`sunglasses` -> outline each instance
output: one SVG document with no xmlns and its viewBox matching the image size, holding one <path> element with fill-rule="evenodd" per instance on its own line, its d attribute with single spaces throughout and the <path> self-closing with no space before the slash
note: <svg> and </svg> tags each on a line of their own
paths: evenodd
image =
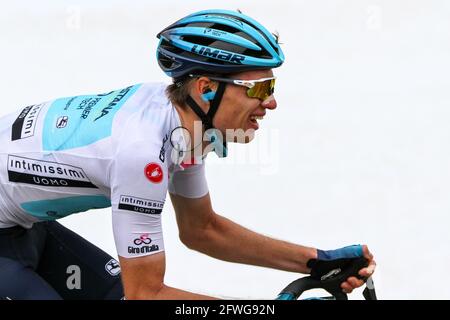
<svg viewBox="0 0 450 320">
<path fill-rule="evenodd" d="M 276 77 L 264 78 L 259 79 L 255 80 L 242 80 L 225 78 L 205 76 L 212 80 L 246 87 L 248 88 L 247 92 L 247 96 L 251 98 L 257 98 L 263 101 L 272 95 L 273 95 L 274 91 Z M 193 75 L 190 76 L 193 77 Z"/>
</svg>

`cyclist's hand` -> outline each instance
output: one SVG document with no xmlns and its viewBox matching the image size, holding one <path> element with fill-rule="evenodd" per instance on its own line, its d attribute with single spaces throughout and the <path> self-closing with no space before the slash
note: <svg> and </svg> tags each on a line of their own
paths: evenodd
<svg viewBox="0 0 450 320">
<path fill-rule="evenodd" d="M 374 273 L 376 267 L 376 263 L 373 256 L 366 245 L 362 245 L 363 252 L 363 256 L 367 259 L 369 263 L 368 267 L 364 268 L 359 271 L 359 275 L 367 279 L 368 278 Z M 364 282 L 363 280 L 358 279 L 355 277 L 350 277 L 345 282 L 341 284 L 341 287 L 345 293 L 350 293 L 355 289 L 359 287 L 363 286 Z"/>
<path fill-rule="evenodd" d="M 332 270 L 344 268 L 354 260 L 364 256 L 368 261 L 368 266 L 358 271 L 359 276 L 367 278 L 371 276 L 375 269 L 375 261 L 373 260 L 373 256 L 368 250 L 367 246 L 354 245 L 338 249 L 326 251 L 321 250 L 317 250 L 317 258 L 309 260 L 307 265 L 311 270 L 311 276 L 314 278 L 319 280 L 328 275 Z M 344 293 L 351 293 L 353 289 L 357 288 L 363 285 L 364 281 L 355 277 L 350 277 L 340 285 Z"/>
</svg>

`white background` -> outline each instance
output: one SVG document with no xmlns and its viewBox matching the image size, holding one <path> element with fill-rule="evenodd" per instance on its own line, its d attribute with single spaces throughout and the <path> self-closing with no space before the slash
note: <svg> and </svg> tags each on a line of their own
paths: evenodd
<svg viewBox="0 0 450 320">
<path fill-rule="evenodd" d="M 450 115 L 450 2 L 443 0 L 374 0 L 244 1 L 223 1 L 225 9 L 239 9 L 280 33 L 287 62 L 275 72 L 279 79 L 276 92 L 279 107 L 263 120 L 255 141 L 249 145 L 232 146 L 230 158 L 223 160 L 208 156 L 207 174 L 215 211 L 249 228 L 288 241 L 328 249 L 355 243 L 367 243 L 377 258 L 378 268 L 374 278 L 380 299 L 450 299 L 450 235 L 449 165 Z M 24 106 L 58 97 L 102 92 L 141 82 L 170 81 L 159 69 L 155 60 L 156 34 L 167 25 L 194 11 L 207 8 L 204 1 L 55 1 L 8 1 L 0 0 L 0 84 L 2 100 L 0 116 Z M 186 249 L 179 241 L 172 207 L 168 198 L 163 215 L 167 260 L 166 284 L 180 288 L 207 294 L 233 297 L 272 299 L 297 274 L 222 262 Z M 115 257 L 109 210 L 104 209 L 71 216 L 61 221 Z"/>
</svg>

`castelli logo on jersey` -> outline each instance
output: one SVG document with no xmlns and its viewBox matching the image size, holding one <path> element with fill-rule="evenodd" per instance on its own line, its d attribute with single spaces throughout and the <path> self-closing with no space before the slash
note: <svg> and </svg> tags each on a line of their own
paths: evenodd
<svg viewBox="0 0 450 320">
<path fill-rule="evenodd" d="M 144 171 L 147 178 L 149 180 L 154 183 L 160 183 L 163 179 L 163 171 L 160 165 L 156 163 L 150 163 L 148 164 L 147 164 Z"/>
</svg>

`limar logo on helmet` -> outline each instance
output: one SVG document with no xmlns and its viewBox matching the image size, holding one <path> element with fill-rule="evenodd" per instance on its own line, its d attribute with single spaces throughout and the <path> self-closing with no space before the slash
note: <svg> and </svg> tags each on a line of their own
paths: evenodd
<svg viewBox="0 0 450 320">
<path fill-rule="evenodd" d="M 193 45 L 191 52 L 193 53 L 218 59 L 235 63 L 239 64 L 243 64 L 245 60 L 245 56 L 240 55 L 225 51 L 197 45 Z"/>
<path fill-rule="evenodd" d="M 163 179 L 163 171 L 161 167 L 161 166 L 156 163 L 150 163 L 146 165 L 144 172 L 147 179 L 153 183 L 160 183 Z"/>
</svg>

